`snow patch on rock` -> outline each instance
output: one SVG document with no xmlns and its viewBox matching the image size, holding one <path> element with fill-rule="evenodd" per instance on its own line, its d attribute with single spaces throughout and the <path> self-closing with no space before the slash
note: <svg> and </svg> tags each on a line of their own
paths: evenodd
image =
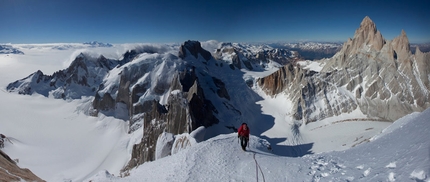
<svg viewBox="0 0 430 182">
<path fill-rule="evenodd" d="M 158 137 L 157 141 L 155 153 L 155 160 L 160 159 L 169 155 L 171 155 L 171 152 L 173 144 L 175 140 L 175 138 L 173 134 L 165 132 L 164 132 Z"/>
</svg>

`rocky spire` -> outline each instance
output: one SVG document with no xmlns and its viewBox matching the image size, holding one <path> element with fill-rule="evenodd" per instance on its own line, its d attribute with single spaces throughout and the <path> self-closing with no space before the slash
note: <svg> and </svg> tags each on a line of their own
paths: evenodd
<svg viewBox="0 0 430 182">
<path fill-rule="evenodd" d="M 382 47 L 386 44 L 385 40 L 377 29 L 375 24 L 367 15 L 362 21 L 358 29 L 356 29 L 353 39 L 350 38 L 344 43 L 342 49 L 334 56 L 335 58 L 331 63 L 327 64 L 324 70 L 326 71 L 331 69 L 331 67 L 341 67 L 345 66 L 345 62 L 348 57 L 355 55 L 360 52 L 367 52 L 371 50 L 376 51 L 381 51 Z"/>
<path fill-rule="evenodd" d="M 359 28 L 355 31 L 354 37 L 352 43 L 352 50 L 351 54 L 356 52 L 364 46 L 366 45 L 377 51 L 380 51 L 385 43 L 385 41 L 381 34 L 377 29 L 375 24 L 367 15 L 362 21 Z"/>
<path fill-rule="evenodd" d="M 401 61 L 406 60 L 409 56 L 411 54 L 410 51 L 410 46 L 408 38 L 405 31 L 403 29 L 400 35 L 392 40 L 392 46 L 397 55 L 397 59 Z"/>
<path fill-rule="evenodd" d="M 358 30 L 370 31 L 376 33 L 377 29 L 376 30 L 376 26 L 372 20 L 367 16 L 362 20 L 362 21 Z"/>
</svg>

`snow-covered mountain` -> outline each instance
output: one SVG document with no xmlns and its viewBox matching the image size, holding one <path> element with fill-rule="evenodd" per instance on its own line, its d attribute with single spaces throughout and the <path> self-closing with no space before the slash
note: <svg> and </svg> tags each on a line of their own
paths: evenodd
<svg viewBox="0 0 430 182">
<path fill-rule="evenodd" d="M 0 45 L 0 54 L 24 54 L 24 52 L 23 52 L 17 48 L 16 48 L 11 45 Z"/>
<path fill-rule="evenodd" d="M 292 64 L 287 65 L 271 75 L 258 80 L 258 84 L 266 93 L 275 97 L 279 95 L 287 95 L 288 100 L 292 101 L 293 106 L 290 112 L 296 120 L 308 123 L 321 120 L 325 118 L 353 111 L 357 109 L 369 117 L 375 119 L 393 121 L 407 114 L 418 111 L 422 111 L 430 106 L 430 84 L 429 80 L 430 60 L 430 53 L 423 53 L 417 48 L 415 56 L 411 52 L 406 34 L 403 30 L 401 35 L 391 41 L 386 41 L 369 17 L 365 17 L 355 33 L 354 37 L 346 42 L 338 53 L 331 58 L 318 61 L 322 68 L 310 70 L 298 65 Z"/>
<path fill-rule="evenodd" d="M 241 62 L 246 68 L 250 70 L 254 69 L 251 65 L 260 64 L 266 64 L 272 62 L 279 63 L 280 65 L 284 65 L 290 62 L 296 61 L 299 57 L 299 54 L 295 51 L 287 50 L 289 49 L 274 48 L 264 44 L 262 45 L 243 44 L 235 43 L 221 43 L 214 51 L 214 57 L 221 60 L 230 61 L 238 68 L 242 68 Z"/>
<path fill-rule="evenodd" d="M 81 53 L 75 59 L 67 69 L 56 72 L 51 75 L 45 75 L 39 70 L 25 78 L 17 81 L 8 85 L 7 90 L 21 94 L 26 94 L 30 95 L 36 93 L 49 97 L 68 99 L 77 99 L 83 96 L 92 96 L 104 77 L 112 68 L 121 63 L 120 61 L 109 60 L 102 56 L 98 58 L 93 58 Z"/>
<path fill-rule="evenodd" d="M 325 58 L 330 58 L 342 48 L 342 43 L 334 42 L 311 42 L 307 41 L 307 42 L 285 43 L 274 43 L 268 44 L 276 48 L 289 49 L 287 50 L 297 51 L 302 59 L 309 60 L 317 60 Z"/>
<path fill-rule="evenodd" d="M 86 42 L 82 44 L 87 45 L 88 45 L 92 47 L 112 47 L 113 45 L 109 43 L 105 43 L 96 41 L 92 41 L 90 42 Z"/>
</svg>

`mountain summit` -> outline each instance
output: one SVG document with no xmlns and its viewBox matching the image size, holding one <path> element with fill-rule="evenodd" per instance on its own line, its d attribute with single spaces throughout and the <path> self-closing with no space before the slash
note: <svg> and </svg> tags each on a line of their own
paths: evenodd
<svg viewBox="0 0 430 182">
<path fill-rule="evenodd" d="M 386 41 L 382 36 L 371 19 L 366 16 L 361 23 L 359 28 L 355 32 L 354 37 L 347 40 L 340 51 L 331 58 L 318 61 L 323 66 L 320 72 L 304 69 L 297 65 L 288 65 L 268 77 L 261 78 L 258 82 L 265 92 L 273 96 L 284 92 L 293 102 L 292 114 L 295 119 L 307 123 L 333 116 L 351 112 L 357 109 L 368 117 L 383 120 L 393 121 L 405 115 L 413 112 L 422 111 L 430 106 L 430 95 L 429 72 L 430 64 L 429 53 L 421 53 L 418 48 L 417 55 L 411 53 L 408 39 L 404 29 L 398 37 L 391 41 Z"/>
<path fill-rule="evenodd" d="M 353 39 L 348 39 L 348 41 L 344 44 L 343 48 L 344 49 L 339 52 L 343 52 L 342 51 L 347 55 L 354 54 L 361 49 L 365 47 L 376 51 L 380 51 L 386 42 L 379 31 L 378 29 L 377 31 L 376 24 L 367 16 L 366 16 L 361 23 L 360 26 L 355 32 Z"/>
</svg>

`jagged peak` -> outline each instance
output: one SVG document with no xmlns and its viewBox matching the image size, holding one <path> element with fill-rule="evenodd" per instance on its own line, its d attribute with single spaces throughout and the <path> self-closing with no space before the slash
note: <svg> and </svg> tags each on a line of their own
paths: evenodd
<svg viewBox="0 0 430 182">
<path fill-rule="evenodd" d="M 406 32 L 405 33 L 404 29 L 402 29 L 401 33 L 397 38 L 403 39 L 403 40 L 408 42 L 409 44 L 409 42 Z"/>
<path fill-rule="evenodd" d="M 85 58 L 86 57 L 84 53 L 82 52 L 75 58 Z"/>
<path fill-rule="evenodd" d="M 417 55 L 422 54 L 421 49 L 420 51 L 419 46 L 416 46 L 415 55 Z"/>
<path fill-rule="evenodd" d="M 230 42 L 223 42 L 221 45 L 221 47 L 229 46 L 233 46 L 234 45 Z"/>
<path fill-rule="evenodd" d="M 41 75 L 45 75 L 44 74 L 41 70 L 38 70 L 31 75 L 37 75 L 37 76 Z"/>
<path fill-rule="evenodd" d="M 402 29 L 401 34 L 397 37 L 393 39 L 395 40 L 392 40 L 398 44 L 399 43 L 405 44 L 404 45 L 404 46 L 408 45 L 409 47 L 409 42 L 406 32 Z"/>
<path fill-rule="evenodd" d="M 373 31 L 375 33 L 377 32 L 376 25 L 367 15 L 362 21 L 360 25 L 360 26 L 359 30 L 368 31 Z"/>
<path fill-rule="evenodd" d="M 198 58 L 198 54 L 199 54 L 207 61 L 212 57 L 210 52 L 209 52 L 201 47 L 201 43 L 198 41 L 196 41 L 188 40 L 181 45 L 179 53 L 179 57 L 183 59 L 187 56 L 186 53 L 187 55 L 186 49 L 190 53 L 196 58 Z"/>
<path fill-rule="evenodd" d="M 101 55 L 96 59 L 99 60 L 106 60 L 107 58 L 102 55 Z"/>
<path fill-rule="evenodd" d="M 369 16 L 366 16 L 362 21 L 360 25 L 364 26 L 365 25 L 374 24 L 374 23 L 370 18 Z"/>
<path fill-rule="evenodd" d="M 346 55 L 350 55 L 354 54 L 358 52 L 362 49 L 364 45 L 370 46 L 372 49 L 377 51 L 381 50 L 384 45 L 386 42 L 381 33 L 377 30 L 376 25 L 367 15 L 362 21 L 359 28 L 356 31 L 354 35 L 353 39 L 349 38 L 342 48 L 341 52 Z"/>
<path fill-rule="evenodd" d="M 199 41 L 191 40 L 187 40 L 189 41 L 185 41 L 183 44 L 183 45 L 188 47 L 189 46 L 201 46 L 201 43 Z"/>
</svg>

